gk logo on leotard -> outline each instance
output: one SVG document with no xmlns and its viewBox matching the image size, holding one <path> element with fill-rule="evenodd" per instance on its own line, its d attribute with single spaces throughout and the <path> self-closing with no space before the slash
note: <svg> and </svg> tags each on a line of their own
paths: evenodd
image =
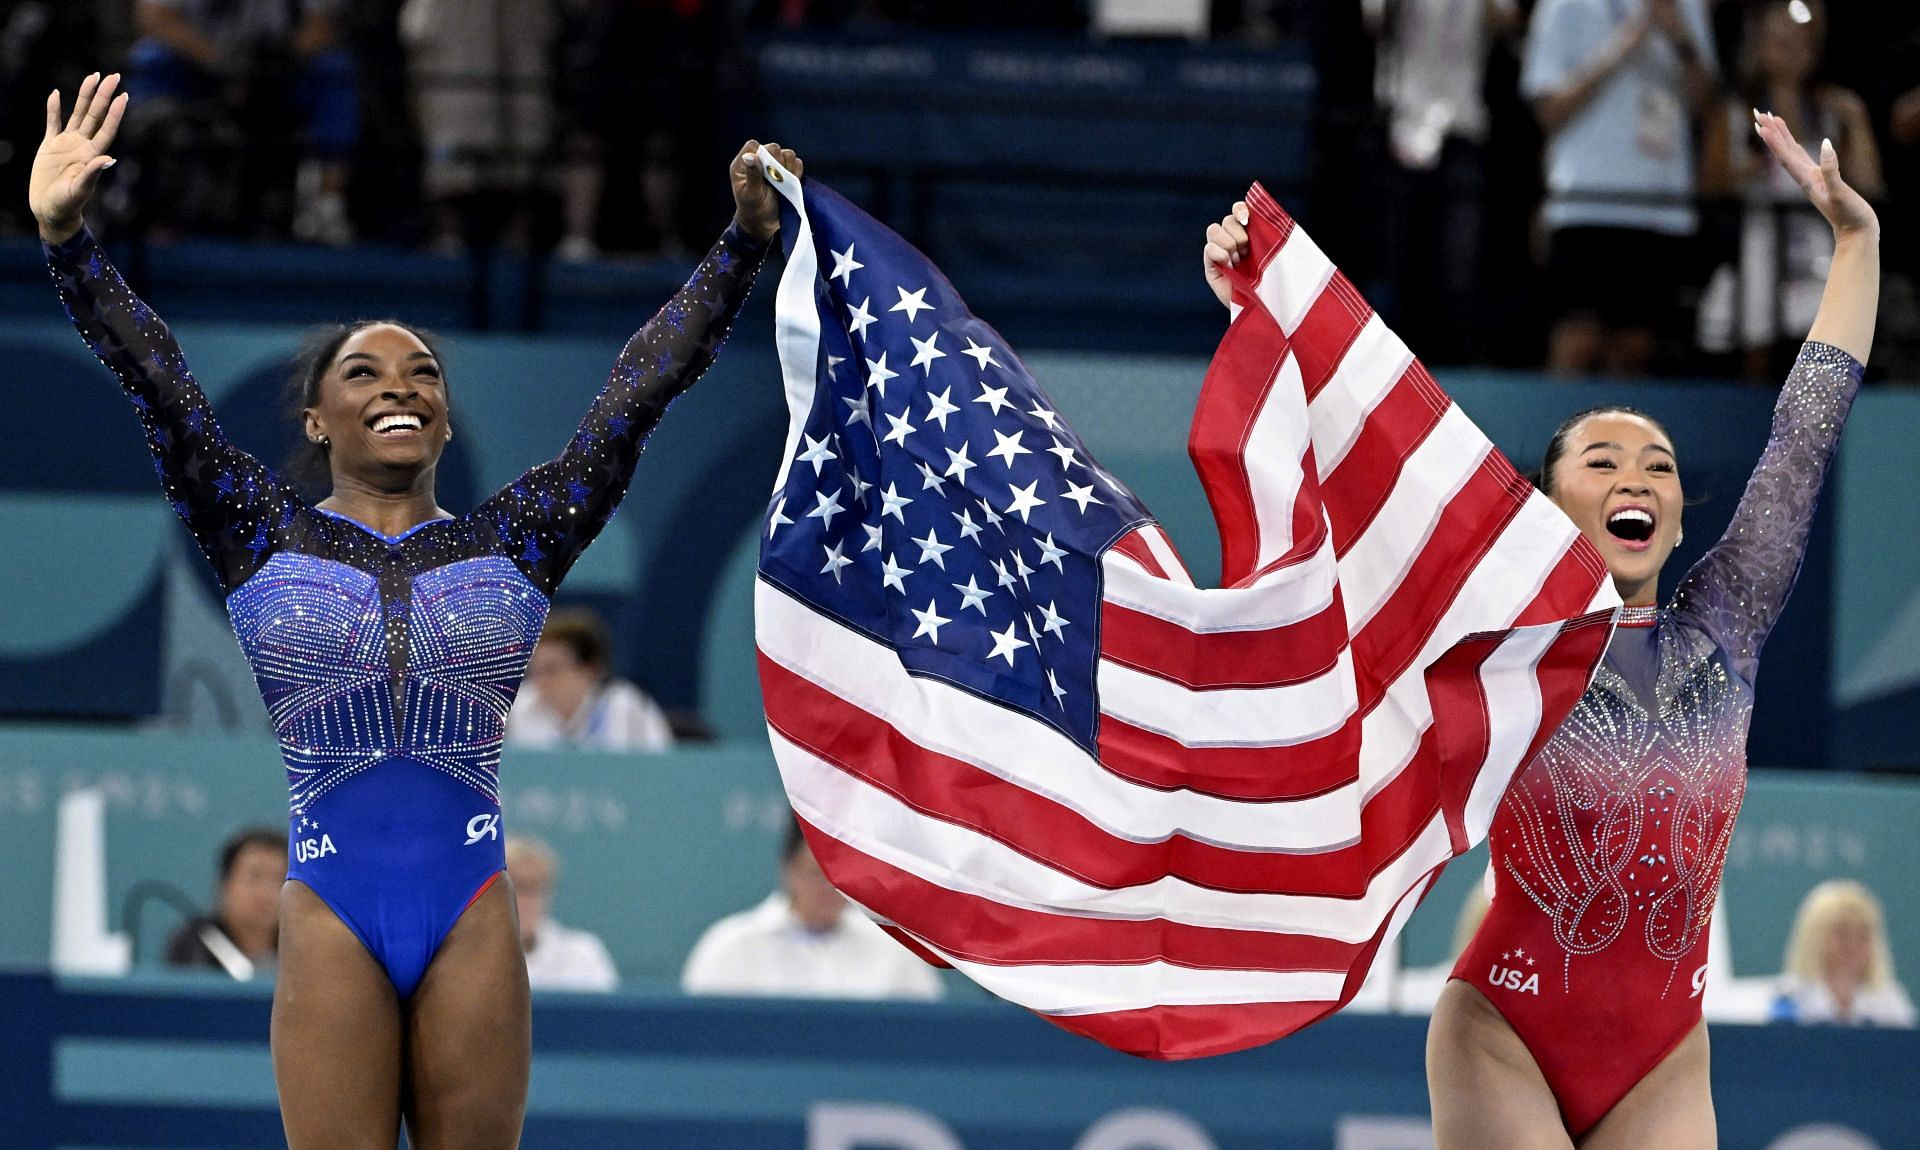
<svg viewBox="0 0 1920 1150">
<path fill-rule="evenodd" d="M 1692 990 L 1690 997 L 1698 998 L 1702 995 L 1707 979 L 1707 966 L 1703 965 L 1694 972 L 1691 980 Z"/>
<path fill-rule="evenodd" d="M 466 824 L 467 839 L 465 845 L 473 845 L 483 838 L 498 840 L 498 814 L 481 814 L 473 817 Z"/>
</svg>

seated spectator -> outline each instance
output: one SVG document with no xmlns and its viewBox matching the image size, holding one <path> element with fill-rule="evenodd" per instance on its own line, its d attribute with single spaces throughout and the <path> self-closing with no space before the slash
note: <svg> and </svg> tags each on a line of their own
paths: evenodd
<svg viewBox="0 0 1920 1150">
<path fill-rule="evenodd" d="M 1881 161 L 1865 103 L 1852 91 L 1820 80 L 1824 15 L 1816 0 L 1767 0 L 1750 10 L 1738 91 L 1706 118 L 1702 143 L 1702 194 L 1741 200 L 1737 263 L 1717 271 L 1701 304 L 1700 342 L 1707 351 L 1744 350 L 1748 376 L 1774 379 L 1799 346 L 1799 335 L 1813 322 L 1833 252 L 1832 231 L 1818 214 L 1805 209 L 1802 190 L 1768 152 L 1753 130 L 1753 108 L 1768 110 L 1784 119 L 1817 160 L 1820 139 L 1832 139 L 1844 178 L 1868 199 L 1880 199 L 1885 191 Z"/>
<path fill-rule="evenodd" d="M 247 828 L 233 835 L 223 844 L 219 857 L 219 878 L 214 912 L 186 923 L 169 938 L 164 961 L 172 967 L 220 970 L 241 981 L 272 968 L 276 961 L 280 894 L 286 879 L 289 849 L 286 834 L 271 828 Z"/>
<path fill-rule="evenodd" d="M 1911 1027 L 1916 1024 L 1915 1006 L 1895 976 L 1879 902 L 1863 884 L 1848 880 L 1832 880 L 1815 887 L 1803 900 L 1792 927 L 1773 1017 L 1801 1023 Z"/>
<path fill-rule="evenodd" d="M 671 728 L 660 707 L 634 684 L 611 675 L 611 647 L 604 625 L 591 611 L 563 609 L 550 615 L 534 652 L 521 689 L 509 712 L 505 740 L 516 746 L 544 748 L 570 746 L 612 750 L 666 751 L 674 743 Z"/>
<path fill-rule="evenodd" d="M 706 930 L 689 956 L 682 974 L 682 989 L 691 994 L 871 999 L 936 999 L 944 990 L 936 972 L 854 908 L 827 880 L 796 823 L 789 830 L 782 857 L 782 888 L 756 907 L 719 920 Z"/>
<path fill-rule="evenodd" d="M 515 891 L 522 939 L 531 988 L 577 991 L 611 991 L 618 986 L 618 971 L 604 943 L 593 933 L 563 926 L 551 917 L 552 898 L 560 870 L 557 856 L 543 841 L 525 836 L 510 836 L 505 846 L 507 870 Z"/>
<path fill-rule="evenodd" d="M 338 245 L 352 240 L 345 199 L 350 156 L 357 141 L 359 116 L 354 63 L 337 25 L 343 0 L 136 0 L 133 17 L 139 38 L 130 50 L 128 87 L 140 112 L 132 121 L 137 135 L 154 137 L 156 190 L 169 193 L 168 180 L 212 173 L 210 151 L 238 149 L 240 201 L 228 207 L 252 218 L 282 216 L 279 208 L 293 192 L 290 227 L 299 238 Z M 306 132 L 302 147 L 289 152 L 279 138 L 280 125 L 292 113 Z M 186 126 L 201 117 L 182 114 L 187 109 L 218 110 L 212 120 L 192 132 Z"/>
</svg>

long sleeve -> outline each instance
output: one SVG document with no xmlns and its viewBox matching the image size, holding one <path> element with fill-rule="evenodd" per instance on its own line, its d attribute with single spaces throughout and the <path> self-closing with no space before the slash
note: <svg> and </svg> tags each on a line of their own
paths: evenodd
<svg viewBox="0 0 1920 1150">
<path fill-rule="evenodd" d="M 1685 577 L 1675 594 L 1674 613 L 1695 620 L 1729 653 L 1732 669 L 1749 683 L 1754 680 L 1759 652 L 1797 578 L 1820 495 L 1864 368 L 1847 353 L 1823 343 L 1805 343 L 1777 402 L 1769 438 L 1725 534 Z"/>
<path fill-rule="evenodd" d="M 475 510 L 473 520 L 496 531 L 501 553 L 511 557 L 542 591 L 552 595 L 566 572 L 609 520 L 625 493 L 644 443 L 671 403 L 697 380 L 714 358 L 746 296 L 767 249 L 730 225 L 682 288 L 625 345 L 608 380 L 561 456 L 531 469 Z"/>
<path fill-rule="evenodd" d="M 166 324 L 131 291 L 90 233 L 84 229 L 64 244 L 44 246 L 45 258 L 71 322 L 99 360 L 115 374 L 138 414 L 166 496 L 214 567 L 224 589 L 230 592 L 263 564 L 296 514 L 299 497 L 264 465 L 227 441 Z"/>
</svg>

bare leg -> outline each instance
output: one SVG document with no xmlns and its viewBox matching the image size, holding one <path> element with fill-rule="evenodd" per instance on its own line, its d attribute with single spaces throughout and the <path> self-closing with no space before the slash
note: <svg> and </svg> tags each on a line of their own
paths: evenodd
<svg viewBox="0 0 1920 1150">
<path fill-rule="evenodd" d="M 1601 358 L 1603 329 L 1597 319 L 1586 316 L 1570 316 L 1555 323 L 1549 336 L 1548 367 L 1552 374 L 1565 376 L 1591 373 L 1597 369 Z"/>
<path fill-rule="evenodd" d="M 1444 988 L 1430 1024 L 1426 1059 L 1436 1150 L 1572 1150 L 1556 1101 L 1533 1057 L 1511 1027 L 1479 992 L 1461 981 L 1451 981 Z"/>
<path fill-rule="evenodd" d="M 271 1022 L 272 1059 L 289 1150 L 393 1150 L 399 1137 L 402 1058 L 401 1016 L 397 996 L 388 977 L 359 940 L 313 891 L 295 880 L 283 887 L 278 965 Z"/>
<path fill-rule="evenodd" d="M 1629 1091 L 1580 1143 L 1581 1150 L 1638 1150 L 1645 1147 L 1659 1147 L 1663 1150 L 1712 1150 L 1717 1144 L 1717 1123 L 1710 1092 L 1708 1036 L 1703 1021 L 1661 1062 Z"/>
<path fill-rule="evenodd" d="M 531 1060 L 530 993 L 511 886 L 504 873 L 460 918 L 443 942 L 409 1004 L 407 1126 L 413 1150 L 511 1150 L 518 1145 L 525 1111 Z"/>
</svg>

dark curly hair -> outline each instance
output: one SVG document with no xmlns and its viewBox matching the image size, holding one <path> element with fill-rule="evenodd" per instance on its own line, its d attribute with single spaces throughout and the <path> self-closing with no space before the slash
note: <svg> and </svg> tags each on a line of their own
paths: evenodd
<svg viewBox="0 0 1920 1150">
<path fill-rule="evenodd" d="M 437 335 L 394 318 L 355 320 L 347 323 L 326 325 L 310 331 L 297 349 L 285 391 L 285 411 L 296 430 L 294 445 L 282 473 L 305 492 L 322 492 L 332 480 L 327 447 L 309 441 L 300 427 L 304 411 L 318 403 L 322 381 L 346 341 L 363 330 L 377 326 L 393 326 L 408 332 L 420 341 L 444 368 L 444 360 Z"/>
</svg>

